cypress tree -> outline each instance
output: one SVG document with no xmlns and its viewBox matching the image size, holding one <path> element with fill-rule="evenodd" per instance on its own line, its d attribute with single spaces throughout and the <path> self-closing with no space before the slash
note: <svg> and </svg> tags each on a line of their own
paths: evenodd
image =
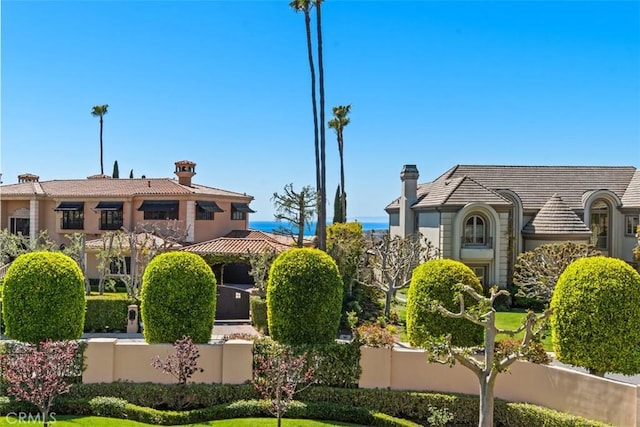
<svg viewBox="0 0 640 427">
<path fill-rule="evenodd" d="M 118 162 L 116 159 L 113 166 L 113 169 L 112 178 L 119 178 L 119 171 Z"/>
<path fill-rule="evenodd" d="M 344 222 L 343 219 L 341 196 L 340 185 L 338 185 L 335 196 L 334 201 L 334 212 L 333 223 L 340 223 Z"/>
</svg>

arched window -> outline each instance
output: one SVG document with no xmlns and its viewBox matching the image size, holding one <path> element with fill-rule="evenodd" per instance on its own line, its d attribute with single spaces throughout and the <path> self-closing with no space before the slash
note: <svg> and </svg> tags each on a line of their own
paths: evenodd
<svg viewBox="0 0 640 427">
<path fill-rule="evenodd" d="M 487 228 L 485 219 L 481 216 L 477 215 L 471 215 L 466 219 L 465 224 L 463 241 L 465 245 L 487 245 L 487 239 L 486 234 Z"/>
</svg>

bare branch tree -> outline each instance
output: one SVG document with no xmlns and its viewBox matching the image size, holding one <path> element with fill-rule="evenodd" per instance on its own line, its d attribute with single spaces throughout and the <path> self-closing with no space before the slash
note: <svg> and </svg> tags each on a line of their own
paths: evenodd
<svg viewBox="0 0 640 427">
<path fill-rule="evenodd" d="M 389 315 L 392 301 L 397 291 L 408 286 L 411 281 L 413 271 L 421 262 L 439 257 L 439 250 L 435 247 L 421 235 L 404 237 L 397 236 L 391 237 L 387 231 L 378 241 L 372 234 L 369 239 L 368 248 L 365 252 L 358 274 L 357 282 L 382 290 L 385 294 L 385 315 Z"/>
<path fill-rule="evenodd" d="M 521 326 L 515 330 L 504 330 L 496 327 L 496 313 L 493 305 L 496 299 L 502 295 L 509 296 L 509 292 L 492 287 L 489 298 L 477 293 L 472 287 L 459 284 L 458 289 L 459 312 L 455 313 L 447 310 L 439 300 L 432 303 L 431 309 L 438 312 L 445 317 L 465 319 L 485 328 L 485 338 L 484 359 L 477 358 L 472 349 L 455 347 L 451 342 L 451 336 L 425 343 L 429 356 L 429 361 L 452 365 L 459 363 L 469 369 L 478 377 L 480 389 L 479 427 L 493 427 L 494 391 L 494 384 L 499 373 L 504 372 L 517 360 L 525 358 L 535 343 L 534 338 L 538 336 L 544 328 L 547 320 L 552 313 L 550 309 L 539 315 L 529 311 Z M 519 348 L 496 352 L 496 338 L 498 334 L 506 334 L 513 337 L 524 330 L 524 335 Z M 479 303 L 473 309 L 465 307 L 462 291 L 467 293 Z"/>
<path fill-rule="evenodd" d="M 275 218 L 278 222 L 285 221 L 291 226 L 287 227 L 282 226 L 276 231 L 280 234 L 291 236 L 296 242 L 298 247 L 303 247 L 305 227 L 309 226 L 315 214 L 318 205 L 318 201 L 316 192 L 311 186 L 304 186 L 299 193 L 294 191 L 292 183 L 285 185 L 283 194 L 274 193 L 272 199 L 276 209 Z"/>
<path fill-rule="evenodd" d="M 521 253 L 518 257 L 513 279 L 514 284 L 519 288 L 518 295 L 536 299 L 545 303 L 549 303 L 554 289 L 559 277 L 568 265 L 580 258 L 602 255 L 593 244 L 578 244 L 569 242 L 541 245 L 533 250 Z"/>
<path fill-rule="evenodd" d="M 258 291 L 257 294 L 262 298 L 266 298 L 266 290 L 268 275 L 272 262 L 276 259 L 277 253 L 275 249 L 271 248 L 265 248 L 261 253 L 253 253 L 248 250 L 248 258 L 251 268 L 248 275 L 253 276 L 255 287 Z"/>
</svg>

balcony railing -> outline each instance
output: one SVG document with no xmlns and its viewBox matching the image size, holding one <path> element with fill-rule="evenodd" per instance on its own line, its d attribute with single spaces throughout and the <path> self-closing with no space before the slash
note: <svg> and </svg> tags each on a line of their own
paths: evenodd
<svg viewBox="0 0 640 427">
<path fill-rule="evenodd" d="M 80 230 L 84 229 L 84 220 L 65 220 L 64 217 L 61 221 L 61 229 L 65 229 Z"/>
</svg>

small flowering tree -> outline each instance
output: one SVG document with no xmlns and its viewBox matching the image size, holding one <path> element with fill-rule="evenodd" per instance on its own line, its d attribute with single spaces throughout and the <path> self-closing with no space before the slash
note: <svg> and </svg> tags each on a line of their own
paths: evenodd
<svg viewBox="0 0 640 427">
<path fill-rule="evenodd" d="M 20 344 L 11 352 L 0 354 L 0 368 L 8 385 L 7 392 L 17 399 L 30 402 L 36 406 L 42 415 L 43 425 L 47 427 L 49 420 L 49 414 L 55 398 L 60 395 L 69 392 L 72 386 L 71 381 L 73 377 L 79 375 L 76 357 L 78 350 L 78 343 L 71 341 L 55 342 L 48 340 L 37 345 L 27 344 Z"/>
<path fill-rule="evenodd" d="M 195 372 L 203 372 L 202 368 L 197 367 L 197 359 L 200 357 L 198 347 L 192 341 L 189 336 L 183 336 L 183 338 L 175 341 L 173 345 L 176 355 L 169 355 L 164 361 L 157 355 L 153 360 L 151 364 L 155 369 L 162 369 L 163 373 L 172 375 L 178 380 L 178 384 L 184 385 Z"/>
<path fill-rule="evenodd" d="M 308 365 L 306 352 L 296 357 L 290 349 L 278 346 L 273 353 L 266 355 L 256 354 L 253 385 L 262 396 L 270 401 L 269 407 L 270 411 L 277 419 L 277 426 L 281 427 L 281 419 L 288 409 L 295 394 L 310 386 L 313 382 L 314 366 Z"/>
</svg>

